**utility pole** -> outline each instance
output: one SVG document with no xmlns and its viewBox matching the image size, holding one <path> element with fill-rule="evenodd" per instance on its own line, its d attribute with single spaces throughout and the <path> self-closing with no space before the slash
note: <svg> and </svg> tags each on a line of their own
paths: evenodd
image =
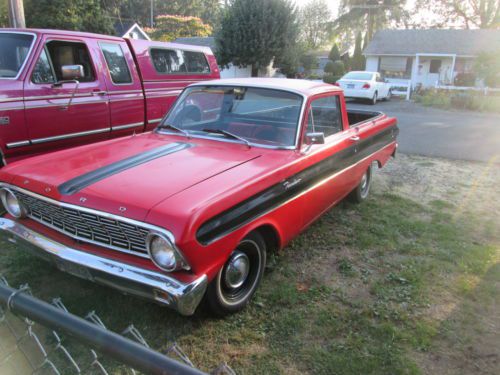
<svg viewBox="0 0 500 375">
<path fill-rule="evenodd" d="M 153 28 L 154 26 L 154 0 L 151 0 L 150 13 L 150 27 Z"/>
<path fill-rule="evenodd" d="M 25 28 L 26 26 L 25 22 L 24 11 L 23 0 L 8 0 L 9 12 L 9 18 L 10 26 L 14 28 Z"/>
</svg>

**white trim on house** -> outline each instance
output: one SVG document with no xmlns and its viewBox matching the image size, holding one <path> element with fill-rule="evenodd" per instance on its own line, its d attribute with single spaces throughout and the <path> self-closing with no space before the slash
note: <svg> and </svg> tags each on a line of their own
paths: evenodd
<svg viewBox="0 0 500 375">
<path fill-rule="evenodd" d="M 136 23 L 134 23 L 123 35 L 122 37 L 127 37 L 132 30 L 137 27 L 138 30 L 147 40 L 151 41 L 150 37 L 146 34 L 144 30 Z"/>
</svg>

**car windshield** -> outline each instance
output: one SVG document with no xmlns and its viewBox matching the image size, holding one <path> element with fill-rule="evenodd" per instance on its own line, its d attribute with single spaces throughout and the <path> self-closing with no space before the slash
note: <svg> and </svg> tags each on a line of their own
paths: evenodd
<svg viewBox="0 0 500 375">
<path fill-rule="evenodd" d="M 373 75 L 373 73 L 361 72 L 350 72 L 348 73 L 342 77 L 342 79 L 361 80 L 371 80 Z"/>
<path fill-rule="evenodd" d="M 13 78 L 17 76 L 26 59 L 34 39 L 33 35 L 12 33 L 0 33 L 0 78 Z"/>
<path fill-rule="evenodd" d="M 279 147 L 287 147 L 294 146 L 302 101 L 302 96 L 290 92 L 273 89 L 236 86 L 207 86 L 188 87 L 179 98 L 173 108 L 159 126 L 159 130 L 162 128 L 193 136 L 200 135 L 219 139 L 228 138 L 249 144 L 255 144 Z"/>
</svg>

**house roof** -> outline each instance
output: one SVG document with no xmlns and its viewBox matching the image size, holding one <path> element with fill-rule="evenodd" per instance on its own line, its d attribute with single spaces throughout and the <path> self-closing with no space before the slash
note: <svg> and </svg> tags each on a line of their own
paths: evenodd
<svg viewBox="0 0 500 375">
<path fill-rule="evenodd" d="M 212 52 L 216 50 L 216 42 L 214 37 L 181 37 L 174 40 L 174 43 L 178 43 L 182 44 L 199 46 L 203 46 L 211 48 Z"/>
<path fill-rule="evenodd" d="M 378 31 L 363 52 L 366 55 L 413 55 L 420 53 L 453 54 L 464 56 L 473 56 L 485 51 L 500 50 L 500 30 L 492 30 L 486 29 L 476 30 L 428 29 L 426 30 L 384 30 Z"/>
<path fill-rule="evenodd" d="M 115 35 L 121 37 L 123 37 L 128 33 L 134 28 L 137 28 L 137 31 L 141 33 L 145 38 L 149 39 L 148 35 L 145 32 L 136 22 L 132 21 L 120 20 L 115 23 L 113 27 L 114 27 Z"/>
</svg>

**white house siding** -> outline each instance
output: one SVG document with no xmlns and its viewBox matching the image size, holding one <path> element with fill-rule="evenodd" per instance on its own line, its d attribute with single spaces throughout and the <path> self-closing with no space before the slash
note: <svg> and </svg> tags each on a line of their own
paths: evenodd
<svg viewBox="0 0 500 375">
<path fill-rule="evenodd" d="M 252 67 L 248 66 L 244 68 L 239 68 L 231 64 L 228 68 L 221 69 L 220 72 L 220 76 L 222 79 L 233 78 L 242 78 L 251 77 L 251 68 Z"/>
<path fill-rule="evenodd" d="M 378 56 L 368 56 L 366 59 L 365 71 L 371 71 L 373 72 L 378 71 Z"/>
</svg>

